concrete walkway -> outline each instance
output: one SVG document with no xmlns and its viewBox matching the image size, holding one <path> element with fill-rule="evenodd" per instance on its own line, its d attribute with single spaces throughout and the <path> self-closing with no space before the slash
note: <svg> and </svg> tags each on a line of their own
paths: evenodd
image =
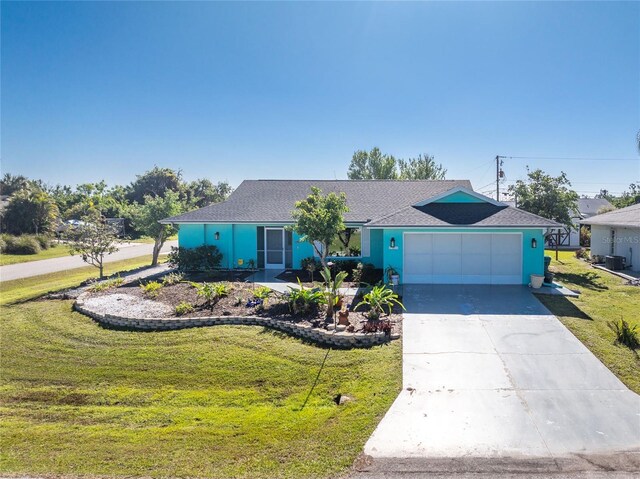
<svg viewBox="0 0 640 479">
<path fill-rule="evenodd" d="M 80 257 L 76 255 L 29 262 L 3 266 L 0 267 L 0 282 L 35 276 L 89 266 Z M 129 259 L 152 254 L 153 248 L 153 243 L 128 243 L 121 246 L 119 251 L 108 256 L 105 260 L 106 263 Z M 161 254 L 168 253 L 172 246 L 177 246 L 177 241 L 167 241 L 161 250 Z"/>
<path fill-rule="evenodd" d="M 404 472 L 437 468 L 434 464 L 469 463 L 476 472 L 499 462 L 535 464 L 535 470 L 556 471 L 574 467 L 589 467 L 590 461 L 623 461 L 627 467 L 640 469 L 640 397 L 629 390 L 523 286 L 405 286 L 404 299 L 408 310 L 403 323 L 403 389 L 365 446 L 365 454 L 374 457 L 373 469 Z"/>
<path fill-rule="evenodd" d="M 285 281 L 276 277 L 282 274 L 285 270 L 274 270 L 266 269 L 264 270 L 259 270 L 247 278 L 247 281 L 253 282 L 259 285 L 268 287 L 273 290 L 283 294 L 287 293 L 292 289 L 299 289 L 300 287 L 296 278 L 292 276 L 289 281 Z M 338 289 L 339 294 L 346 296 L 354 296 L 357 294 L 358 288 L 343 287 Z M 322 283 L 318 282 L 319 286 Z"/>
</svg>

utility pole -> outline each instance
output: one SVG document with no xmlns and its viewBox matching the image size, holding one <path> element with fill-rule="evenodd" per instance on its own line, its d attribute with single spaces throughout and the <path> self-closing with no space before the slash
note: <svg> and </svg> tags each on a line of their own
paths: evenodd
<svg viewBox="0 0 640 479">
<path fill-rule="evenodd" d="M 496 201 L 500 201 L 500 196 L 499 183 L 500 179 L 504 174 L 502 170 L 501 169 L 502 163 L 503 165 L 502 158 L 507 158 L 504 156 L 496 155 L 495 160 L 496 158 Z"/>
</svg>

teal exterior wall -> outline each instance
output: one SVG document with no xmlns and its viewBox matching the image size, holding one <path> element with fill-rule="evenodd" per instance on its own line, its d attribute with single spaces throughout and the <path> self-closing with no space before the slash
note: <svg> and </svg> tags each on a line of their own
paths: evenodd
<svg viewBox="0 0 640 479">
<path fill-rule="evenodd" d="M 480 198 L 478 198 L 461 191 L 458 191 L 442 198 L 438 200 L 434 201 L 434 203 L 484 203 L 487 201 Z"/>
<path fill-rule="evenodd" d="M 403 232 L 439 232 L 462 233 L 469 232 L 502 233 L 520 233 L 522 237 L 523 262 L 522 267 L 522 284 L 529 284 L 529 274 L 543 274 L 544 264 L 544 233 L 542 229 L 521 229 L 515 228 L 501 229 L 453 228 L 424 228 L 402 229 L 370 229 L 370 257 L 358 258 L 364 262 L 369 262 L 382 269 L 391 266 L 398 271 L 402 283 L 403 265 Z M 179 226 L 178 238 L 179 246 L 189 248 L 205 245 L 216 245 L 223 256 L 222 268 L 246 267 L 250 258 L 257 262 L 257 225 L 229 224 L 183 224 Z M 300 242 L 300 237 L 294 232 L 292 254 L 293 268 L 300 268 L 301 259 L 314 255 L 313 246 L 307 242 Z M 396 249 L 389 248 L 391 238 L 395 239 Z M 538 247 L 532 249 L 531 242 L 535 237 Z M 243 266 L 238 265 L 238 259 L 243 259 Z M 219 240 L 215 239 L 215 232 L 219 232 Z"/>
<path fill-rule="evenodd" d="M 432 232 L 467 233 L 473 232 L 494 233 L 522 233 L 522 250 L 523 254 L 522 275 L 522 284 L 528 284 L 530 281 L 530 274 L 543 274 L 544 266 L 544 233 L 542 229 L 527 229 L 509 228 L 493 229 L 463 228 L 416 228 L 412 229 L 387 229 L 383 230 L 383 268 L 391 266 L 399 273 L 401 283 L 403 272 L 403 232 L 417 232 L 428 233 Z M 393 250 L 389 248 L 390 241 L 393 236 L 397 247 Z M 531 240 L 535 238 L 537 242 L 537 248 L 531 248 Z"/>
<path fill-rule="evenodd" d="M 178 243 L 180 247 L 188 248 L 192 248 L 203 245 L 205 241 L 204 230 L 205 225 L 201 224 L 181 224 L 178 228 Z"/>
</svg>

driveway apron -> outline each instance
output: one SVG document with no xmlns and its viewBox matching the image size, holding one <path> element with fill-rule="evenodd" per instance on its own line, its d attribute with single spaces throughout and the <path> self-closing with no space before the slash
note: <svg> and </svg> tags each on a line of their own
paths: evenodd
<svg viewBox="0 0 640 479">
<path fill-rule="evenodd" d="M 445 458 L 530 457 L 555 459 L 575 455 L 603 454 L 636 451 L 640 448 L 640 397 L 628 389 L 523 286 L 435 285 L 406 285 L 403 297 L 407 308 L 403 324 L 403 389 L 365 446 L 365 453 L 375 458 Z"/>
</svg>

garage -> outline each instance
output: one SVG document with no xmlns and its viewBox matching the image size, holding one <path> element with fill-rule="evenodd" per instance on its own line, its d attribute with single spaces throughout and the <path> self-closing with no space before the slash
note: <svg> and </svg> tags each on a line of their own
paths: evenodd
<svg viewBox="0 0 640 479">
<path fill-rule="evenodd" d="M 522 235 L 518 233 L 404 233 L 404 282 L 410 284 L 420 283 L 433 284 L 522 284 Z"/>
</svg>

